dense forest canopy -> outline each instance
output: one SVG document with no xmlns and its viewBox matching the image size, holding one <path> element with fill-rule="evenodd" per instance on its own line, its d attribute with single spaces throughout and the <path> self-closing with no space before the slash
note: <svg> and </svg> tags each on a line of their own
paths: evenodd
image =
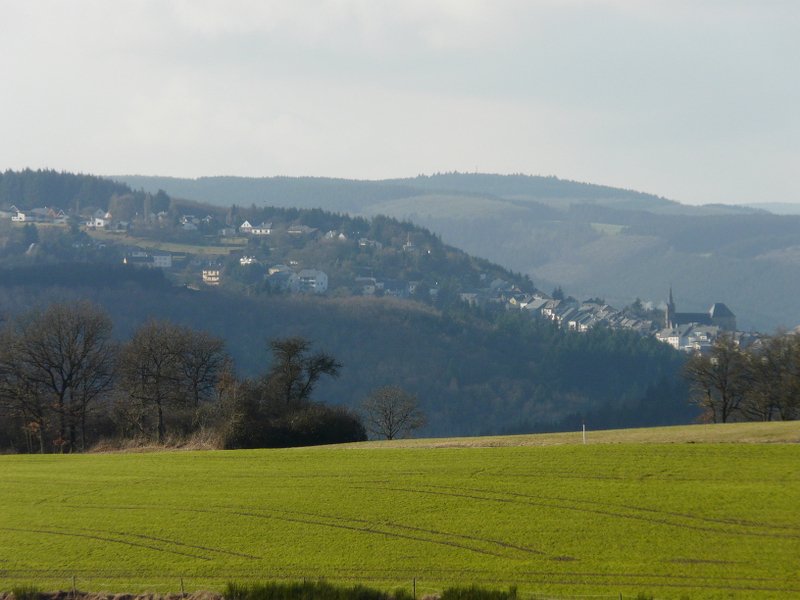
<svg viewBox="0 0 800 600">
<path fill-rule="evenodd" d="M 0 173 L 0 206 L 14 205 L 21 210 L 44 206 L 57 208 L 67 211 L 74 210 L 79 211 L 80 207 L 91 206 L 103 209 L 107 209 L 109 200 L 115 195 L 132 194 L 131 190 L 127 185 L 105 178 L 89 175 L 81 175 L 51 170 L 33 170 L 28 169 L 21 171 L 7 171 Z"/>
<path fill-rule="evenodd" d="M 276 177 L 268 178 L 218 177 L 205 177 L 194 180 L 162 177 L 126 176 L 115 178 L 137 188 L 141 188 L 150 191 L 154 183 L 157 189 L 163 189 L 175 197 L 192 199 L 218 205 L 240 204 L 245 205 L 255 204 L 289 208 L 323 208 L 327 210 L 358 213 L 375 202 L 390 200 L 424 194 L 422 190 L 401 184 L 316 177 Z"/>
</svg>

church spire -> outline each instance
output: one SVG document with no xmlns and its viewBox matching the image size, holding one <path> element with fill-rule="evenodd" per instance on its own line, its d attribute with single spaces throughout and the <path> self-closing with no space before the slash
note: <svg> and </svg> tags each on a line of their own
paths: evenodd
<svg viewBox="0 0 800 600">
<path fill-rule="evenodd" d="M 673 318 L 675 314 L 675 306 L 673 296 L 672 286 L 670 284 L 669 293 L 669 300 L 665 312 L 665 328 L 673 328 Z"/>
</svg>

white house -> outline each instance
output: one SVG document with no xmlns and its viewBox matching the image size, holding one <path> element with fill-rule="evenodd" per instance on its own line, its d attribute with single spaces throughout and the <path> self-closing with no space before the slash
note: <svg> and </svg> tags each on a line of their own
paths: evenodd
<svg viewBox="0 0 800 600">
<path fill-rule="evenodd" d="M 51 216 L 53 223 L 64 225 L 68 224 L 68 215 L 62 210 L 52 210 Z"/>
<path fill-rule="evenodd" d="M 383 244 L 380 242 L 366 238 L 360 238 L 358 241 L 359 247 L 364 248 L 373 248 L 379 250 L 383 249 Z"/>
<path fill-rule="evenodd" d="M 92 228 L 103 228 L 110 224 L 112 217 L 111 213 L 102 211 L 103 210 L 98 209 L 93 215 L 86 223 L 86 226 Z"/>
<path fill-rule="evenodd" d="M 126 255 L 123 259 L 123 263 L 153 268 L 159 268 L 168 269 L 172 267 L 172 255 L 168 253 L 161 253 L 153 254 L 143 251 L 135 251 Z"/>
<path fill-rule="evenodd" d="M 220 269 L 204 269 L 202 272 L 202 280 L 204 284 L 211 286 L 216 286 L 220 285 Z"/>
<path fill-rule="evenodd" d="M 321 294 L 328 290 L 328 275 L 321 271 L 310 269 L 303 269 L 298 274 L 300 286 L 300 291 L 305 292 L 311 292 L 317 294 Z"/>
<path fill-rule="evenodd" d="M 254 236 L 264 236 L 272 234 L 272 223 L 262 222 L 259 226 L 255 227 L 251 227 L 249 233 Z"/>
<path fill-rule="evenodd" d="M 152 255 L 152 259 L 153 267 L 158 268 L 162 268 L 167 269 L 172 267 L 172 255 L 168 253 L 159 253 Z"/>
<path fill-rule="evenodd" d="M 277 264 L 269 267 L 268 272 L 269 276 L 279 272 L 292 272 L 292 268 L 284 264 Z"/>
<path fill-rule="evenodd" d="M 684 350 L 691 349 L 688 340 L 693 328 L 692 324 L 686 324 L 663 329 L 657 332 L 655 336 L 657 340 L 670 345 L 677 350 Z"/>
<path fill-rule="evenodd" d="M 328 240 L 337 241 L 343 242 L 348 240 L 348 237 L 343 232 L 339 232 L 335 230 L 330 230 L 325 234 L 324 239 Z"/>
<path fill-rule="evenodd" d="M 98 229 L 96 228 L 104 228 L 109 223 L 106 219 L 102 217 L 93 217 L 86 222 L 87 227 Z"/>
</svg>

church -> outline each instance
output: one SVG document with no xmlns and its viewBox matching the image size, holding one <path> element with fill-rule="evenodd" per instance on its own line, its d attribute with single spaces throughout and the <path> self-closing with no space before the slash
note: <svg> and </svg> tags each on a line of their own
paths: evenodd
<svg viewBox="0 0 800 600">
<path fill-rule="evenodd" d="M 707 313 L 680 313 L 676 312 L 672 289 L 670 286 L 669 299 L 665 312 L 665 327 L 669 329 L 688 324 L 709 325 L 719 327 L 722 331 L 736 332 L 736 318 L 732 311 L 723 303 L 719 302 L 712 305 Z"/>
</svg>

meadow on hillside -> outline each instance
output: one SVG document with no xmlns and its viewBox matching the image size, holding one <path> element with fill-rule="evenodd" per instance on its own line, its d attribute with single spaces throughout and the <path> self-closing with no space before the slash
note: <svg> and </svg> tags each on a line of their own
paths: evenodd
<svg viewBox="0 0 800 600">
<path fill-rule="evenodd" d="M 0 457 L 0 591 L 31 582 L 41 589 L 69 589 L 74 576 L 79 589 L 99 591 L 177 591 L 182 577 L 187 589 L 223 589 L 225 582 L 318 579 L 393 588 L 417 583 L 418 593 L 467 584 L 503 588 L 516 583 L 522 593 L 654 595 L 658 598 L 779 598 L 800 594 L 797 558 L 800 554 L 800 446 L 793 444 L 591 444 L 581 445 L 434 448 L 340 447 L 276 450 Z"/>
</svg>

